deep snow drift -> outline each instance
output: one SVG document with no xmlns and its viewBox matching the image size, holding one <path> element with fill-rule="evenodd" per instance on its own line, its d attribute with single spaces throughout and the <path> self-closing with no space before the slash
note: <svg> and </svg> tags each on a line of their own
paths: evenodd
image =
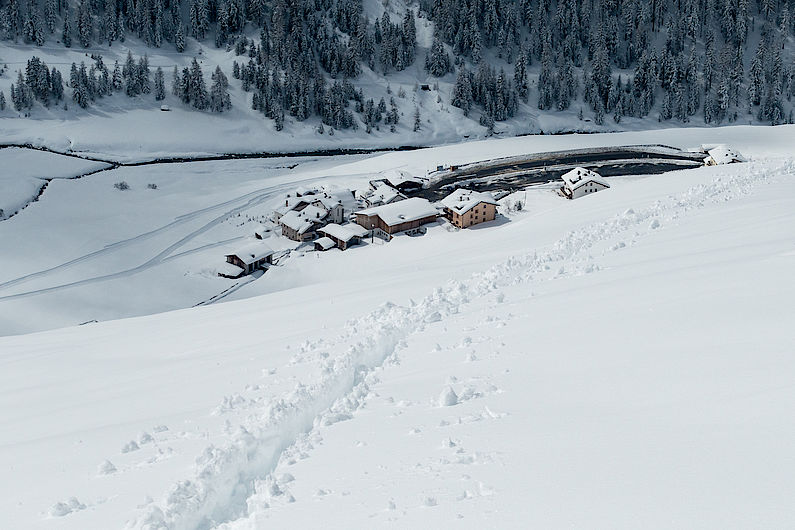
<svg viewBox="0 0 795 530">
<path fill-rule="evenodd" d="M 30 296 L 0 300 L 0 314 L 10 329 L 45 327 L 86 305 L 99 308 L 103 289 L 109 314 L 132 301 L 125 311 L 161 310 L 168 296 L 187 297 L 195 277 L 178 283 L 193 259 L 210 261 L 226 238 L 240 237 L 231 210 L 250 216 L 296 182 L 356 183 L 379 171 L 400 167 L 420 172 L 438 160 L 461 161 L 586 145 L 658 142 L 687 147 L 724 140 L 750 158 L 749 163 L 610 180 L 611 189 L 569 202 L 543 187 L 522 194 L 526 207 L 495 223 L 457 232 L 434 226 L 425 236 L 300 257 L 236 291 L 233 302 L 0 339 L 0 527 L 19 528 L 203 528 L 324 527 L 691 527 L 706 528 L 789 527 L 795 523 L 791 500 L 795 487 L 790 412 L 794 404 L 791 324 L 795 321 L 795 284 L 785 280 L 795 266 L 795 198 L 790 189 L 795 167 L 790 150 L 793 128 L 782 127 L 555 138 L 523 138 L 337 161 L 303 161 L 293 169 L 275 167 L 282 163 L 170 167 L 139 175 L 130 169 L 102 172 L 103 178 L 55 182 L 40 201 L 0 226 L 1 242 L 16 245 L 24 257 L 2 259 L 10 278 L 25 273 L 26 256 L 51 256 L 50 269 L 69 259 L 75 263 L 28 281 L 40 289 L 151 262 L 148 271 L 60 290 L 45 304 Z M 32 237 L 44 228 L 57 231 L 49 245 Z M 131 184 L 130 196 L 111 188 L 121 178 Z M 68 205 L 76 219 L 72 228 L 64 227 Z"/>
</svg>

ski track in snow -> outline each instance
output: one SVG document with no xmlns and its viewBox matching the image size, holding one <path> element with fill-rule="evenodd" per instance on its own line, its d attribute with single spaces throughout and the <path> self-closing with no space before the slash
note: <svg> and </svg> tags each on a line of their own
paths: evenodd
<svg viewBox="0 0 795 530">
<path fill-rule="evenodd" d="M 260 189 L 220 203 L 178 216 L 172 222 L 145 233 L 107 245 L 100 249 L 58 265 L 0 283 L 0 290 L 5 289 L 64 270 L 167 232 L 217 209 L 237 205 L 212 219 L 199 228 L 179 239 L 142 264 L 131 268 L 104 275 L 92 277 L 50 287 L 2 296 L 0 296 L 0 301 L 31 296 L 128 276 L 139 273 L 159 264 L 189 253 L 198 249 L 193 249 L 177 254 L 171 254 L 205 232 L 218 225 L 229 217 L 272 199 L 276 194 L 290 190 L 304 183 L 315 180 L 319 177 L 311 177 L 264 190 Z M 241 206 L 240 201 L 246 201 Z"/>
<path fill-rule="evenodd" d="M 659 230 L 692 210 L 732 200 L 751 193 L 754 187 L 783 175 L 795 173 L 795 164 L 788 162 L 771 169 L 752 162 L 737 174 L 717 177 L 711 182 L 694 186 L 682 193 L 659 200 L 644 208 L 632 209 L 569 232 L 547 249 L 508 259 L 463 281 L 451 281 L 443 287 L 438 287 L 421 301 L 407 306 L 386 303 L 370 314 L 348 322 L 345 331 L 335 338 L 304 343 L 294 361 L 319 366 L 321 375 L 315 382 L 299 383 L 291 390 L 275 398 L 248 399 L 239 394 L 227 397 L 212 414 L 224 414 L 231 410 L 243 410 L 249 414 L 223 444 L 208 446 L 198 458 L 192 476 L 173 485 L 160 504 L 150 503 L 127 525 L 127 529 L 148 530 L 228 529 L 255 509 L 260 509 L 276 497 L 290 496 L 283 490 L 285 479 L 273 476 L 279 465 L 291 459 L 307 457 L 321 428 L 351 418 L 369 397 L 369 387 L 378 381 L 379 373 L 398 358 L 407 338 L 458 313 L 470 302 L 494 292 L 498 303 L 503 299 L 501 290 L 512 285 L 549 281 L 568 276 L 597 272 L 599 267 L 591 252 L 598 254 L 600 245 L 605 244 L 601 255 L 621 249 Z"/>
</svg>

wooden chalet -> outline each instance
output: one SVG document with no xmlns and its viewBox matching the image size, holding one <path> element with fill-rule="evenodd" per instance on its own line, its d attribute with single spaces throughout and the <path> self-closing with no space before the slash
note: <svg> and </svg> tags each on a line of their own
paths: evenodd
<svg viewBox="0 0 795 530">
<path fill-rule="evenodd" d="M 420 198 L 411 198 L 401 201 L 355 212 L 356 223 L 368 230 L 374 230 L 376 235 L 388 240 L 397 233 L 411 231 L 436 220 L 438 216 L 438 211 L 428 200 Z"/>
</svg>

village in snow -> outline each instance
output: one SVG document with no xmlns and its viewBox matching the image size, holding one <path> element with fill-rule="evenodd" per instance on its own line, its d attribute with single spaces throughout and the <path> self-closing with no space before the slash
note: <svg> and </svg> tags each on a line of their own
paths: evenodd
<svg viewBox="0 0 795 530">
<path fill-rule="evenodd" d="M 387 242 L 397 236 L 418 236 L 426 234 L 428 226 L 433 224 L 448 230 L 465 229 L 497 220 L 498 210 L 521 210 L 523 206 L 521 198 L 504 199 L 515 194 L 509 188 L 492 192 L 467 189 L 456 184 L 445 186 L 450 193 L 434 203 L 421 196 L 425 189 L 454 170 L 464 169 L 454 165 L 439 165 L 435 170 L 419 177 L 400 169 L 387 170 L 376 179 L 369 180 L 367 188 L 354 190 L 333 186 L 299 187 L 284 196 L 284 204 L 268 214 L 254 217 L 253 222 L 242 225 L 251 232 L 246 243 L 226 255 L 226 263 L 218 267 L 218 276 L 233 279 L 261 272 L 283 261 L 294 253 L 304 255 L 308 251 L 322 252 L 337 248 L 341 251 L 362 243 Z M 540 189 L 566 199 L 575 199 L 610 188 L 609 182 L 595 171 L 575 166 L 560 176 L 561 182 L 552 179 Z M 709 166 L 744 162 L 746 158 L 727 145 L 712 145 L 693 150 L 703 158 L 703 164 Z M 494 160 L 471 164 L 480 167 L 494 164 Z M 285 238 L 298 245 L 286 243 Z"/>
</svg>

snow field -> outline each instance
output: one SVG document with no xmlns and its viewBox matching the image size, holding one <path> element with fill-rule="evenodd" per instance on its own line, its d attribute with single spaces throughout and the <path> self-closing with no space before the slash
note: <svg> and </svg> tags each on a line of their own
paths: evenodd
<svg viewBox="0 0 795 530">
<path fill-rule="evenodd" d="M 294 500 L 276 475 L 280 466 L 286 466 L 310 454 L 317 431 L 353 417 L 372 395 L 371 386 L 377 383 L 385 364 L 398 364 L 407 339 L 424 331 L 426 325 L 438 326 L 460 312 L 471 314 L 467 304 L 518 285 L 555 280 L 600 271 L 590 252 L 598 245 L 629 235 L 632 245 L 660 228 L 660 222 L 672 222 L 692 209 L 703 208 L 707 203 L 725 202 L 747 194 L 758 184 L 793 173 L 795 166 L 790 161 L 772 171 L 763 166 L 744 168 L 740 174 L 718 178 L 706 185 L 699 185 L 642 209 L 630 209 L 621 214 L 568 233 L 547 251 L 512 258 L 464 282 L 454 281 L 436 290 L 418 303 L 405 306 L 387 303 L 372 314 L 349 323 L 347 332 L 331 343 L 326 342 L 309 352 L 309 360 L 320 364 L 325 375 L 315 384 L 301 384 L 275 401 L 255 410 L 226 447 L 214 447 L 201 457 L 194 477 L 175 486 L 168 495 L 163 507 L 153 506 L 135 527 L 193 528 L 233 521 L 226 528 L 256 528 L 263 520 L 262 510 Z M 471 386 L 464 388 L 460 396 L 448 385 L 438 399 L 441 406 L 453 406 L 484 393 Z M 475 420 L 501 417 L 487 408 Z M 438 501 L 430 495 L 422 502 L 427 506 L 434 506 Z M 470 362 L 478 361 L 473 349 L 465 358 Z M 465 349 L 473 343 L 468 336 L 461 341 Z M 329 356 L 328 349 L 343 351 L 335 357 Z M 245 509 L 239 504 L 248 491 Z M 237 520 L 246 512 L 250 520 Z"/>
<path fill-rule="evenodd" d="M 456 232 L 433 226 L 426 236 L 297 259 L 228 295 L 232 303 L 0 339 L 0 468 L 0 525 L 22 528 L 237 528 L 327 523 L 328 527 L 419 526 L 469 526 L 522 526 L 528 519 L 551 526 L 656 526 L 668 516 L 685 526 L 732 527 L 752 518 L 787 527 L 791 469 L 784 446 L 793 435 L 780 420 L 788 406 L 790 287 L 780 282 L 792 265 L 791 158 L 772 158 L 789 147 L 785 136 L 775 136 L 757 137 L 735 129 L 719 130 L 723 138 L 748 137 L 738 147 L 752 163 L 611 180 L 611 190 L 574 201 L 560 200 L 544 186 L 513 195 L 527 206 L 502 223 Z M 145 186 L 153 174 L 128 172 L 134 199 L 114 196 L 99 220 L 70 230 L 66 217 L 94 212 L 52 194 L 0 226 L 3 244 L 14 234 L 24 258 L 38 230 L 64 228 L 59 239 L 71 259 L 206 208 L 188 227 L 141 247 L 135 263 L 159 254 L 218 215 L 276 187 L 273 200 L 301 180 L 354 184 L 387 167 L 416 168 L 443 157 L 488 155 L 570 145 L 580 137 L 503 141 L 458 148 L 355 158 L 337 167 L 323 161 L 295 171 L 272 167 L 262 182 L 260 166 L 187 164 L 165 170 L 158 179 L 161 205 L 149 210 Z M 102 300 L 110 313 L 128 293 L 150 310 L 173 296 L 202 298 L 199 277 L 182 277 L 204 263 L 183 263 L 165 279 L 162 265 L 124 279 L 124 292 L 98 281 L 94 292 L 76 287 L 65 305 L 35 295 L 18 299 L 36 304 L 2 306 L 2 325 L 12 319 L 30 325 Z M 221 233 L 201 231 L 178 250 L 211 262 L 226 239 L 242 235 L 232 223 Z M 92 228 L 101 240 L 69 247 L 70 238 Z M 75 180 L 100 196 L 116 181 Z M 708 141 L 698 131 L 683 135 L 677 141 L 695 145 Z M 124 204 L 123 224 L 113 225 L 112 209 Z M 577 333 L 583 317 L 600 323 Z"/>
<path fill-rule="evenodd" d="M 110 164 L 85 160 L 46 152 L 15 148 L 0 148 L 0 209 L 4 212 L 0 216 L 0 220 L 4 220 L 17 212 L 34 198 L 49 179 L 68 179 L 76 176 L 110 167 Z"/>
</svg>

